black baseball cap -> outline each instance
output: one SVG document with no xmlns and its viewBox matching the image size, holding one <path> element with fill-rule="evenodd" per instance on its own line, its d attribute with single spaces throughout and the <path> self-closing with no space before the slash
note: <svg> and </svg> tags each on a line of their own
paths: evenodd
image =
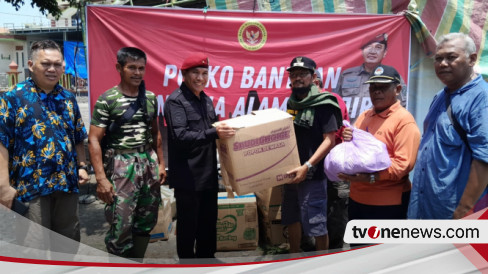
<svg viewBox="0 0 488 274">
<path fill-rule="evenodd" d="M 364 82 L 365 84 L 374 83 L 400 83 L 400 76 L 396 69 L 390 66 L 383 65 L 379 65 L 373 72 L 368 80 Z"/>
<path fill-rule="evenodd" d="M 304 68 L 312 71 L 312 73 L 314 73 L 316 68 L 316 63 L 311 59 L 307 57 L 301 56 L 297 56 L 299 57 L 295 57 L 292 61 L 291 60 L 290 67 L 286 70 L 289 71 L 294 68 Z"/>
</svg>

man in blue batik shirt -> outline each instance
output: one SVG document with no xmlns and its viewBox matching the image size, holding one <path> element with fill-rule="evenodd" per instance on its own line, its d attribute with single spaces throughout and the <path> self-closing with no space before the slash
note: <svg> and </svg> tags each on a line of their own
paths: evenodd
<svg viewBox="0 0 488 274">
<path fill-rule="evenodd" d="M 419 149 L 413 180 L 411 196 L 408 213 L 408 219 L 458 219 L 464 217 L 474 206 L 484 191 L 488 183 L 488 85 L 481 76 L 475 73 L 473 68 L 477 59 L 476 46 L 470 37 L 461 33 L 451 33 L 442 37 L 438 43 L 434 60 L 435 71 L 437 76 L 446 86 L 434 98 L 424 122 L 424 131 Z M 465 135 L 460 129 L 456 130 L 454 124 L 457 119 Z M 447 110 L 450 103 L 452 119 L 448 117 Z M 466 135 L 466 143 L 461 136 Z"/>
<path fill-rule="evenodd" d="M 78 214 L 78 184 L 87 182 L 89 178 L 86 170 L 84 146 L 83 142 L 87 135 L 75 97 L 57 83 L 64 71 L 63 58 L 59 45 L 52 41 L 47 40 L 33 43 L 28 64 L 32 77 L 18 84 L 8 91 L 0 94 L 0 204 L 10 208 L 15 198 L 29 205 L 29 209 L 25 217 L 53 231 L 76 241 L 80 241 L 80 230 Z M 45 240 L 46 235 L 35 229 L 35 224 L 27 227 L 16 227 L 19 244 L 46 250 L 50 249 L 63 253 L 76 253 L 78 245 L 56 247 L 54 241 Z"/>
</svg>

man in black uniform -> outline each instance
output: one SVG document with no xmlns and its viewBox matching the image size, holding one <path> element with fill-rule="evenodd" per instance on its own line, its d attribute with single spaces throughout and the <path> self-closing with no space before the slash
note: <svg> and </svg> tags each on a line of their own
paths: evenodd
<svg viewBox="0 0 488 274">
<path fill-rule="evenodd" d="M 203 92 L 208 80 L 208 57 L 203 53 L 195 53 L 184 60 L 181 69 L 185 81 L 169 97 L 165 104 L 164 113 L 168 131 L 168 151 L 170 187 L 175 188 L 175 193 L 177 212 L 177 252 L 180 259 L 191 258 L 213 258 L 216 250 L 216 231 L 218 182 L 216 148 L 215 140 L 228 138 L 234 135 L 235 131 L 224 123 L 220 123 L 215 128 L 211 125 L 218 120 L 211 99 Z"/>
</svg>

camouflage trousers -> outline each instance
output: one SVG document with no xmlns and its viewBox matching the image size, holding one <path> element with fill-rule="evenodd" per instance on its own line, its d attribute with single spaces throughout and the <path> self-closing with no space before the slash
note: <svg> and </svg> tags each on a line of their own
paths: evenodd
<svg viewBox="0 0 488 274">
<path fill-rule="evenodd" d="M 125 257 L 127 257 L 133 247 L 133 235 L 148 235 L 157 222 L 158 210 L 161 200 L 157 156 L 155 152 L 152 150 L 148 152 L 124 154 L 115 155 L 113 161 L 113 171 L 107 171 L 107 175 L 114 188 L 115 195 L 113 204 L 105 206 L 105 217 L 110 226 L 105 239 L 106 248 L 109 253 Z"/>
</svg>

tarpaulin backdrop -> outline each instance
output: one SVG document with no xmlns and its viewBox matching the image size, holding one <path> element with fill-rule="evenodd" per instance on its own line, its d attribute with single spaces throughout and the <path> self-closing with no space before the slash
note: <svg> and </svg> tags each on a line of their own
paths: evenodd
<svg viewBox="0 0 488 274">
<path fill-rule="evenodd" d="M 186 57 L 195 51 L 207 52 L 210 62 L 208 87 L 204 90 L 212 97 L 217 114 L 223 119 L 247 113 L 251 110 L 273 107 L 285 109 L 290 90 L 286 69 L 294 57 L 302 55 L 314 59 L 323 75 L 324 86 L 328 91 L 335 87 L 341 71 L 364 63 L 360 48 L 364 42 L 381 33 L 388 33 L 388 53 L 382 63 L 395 66 L 407 84 L 408 75 L 410 44 L 410 24 L 403 15 L 365 15 L 301 14 L 250 12 L 209 11 L 181 9 L 87 6 L 87 31 L 90 101 L 92 107 L 101 93 L 118 84 L 120 78 L 115 68 L 117 50 L 122 47 L 131 46 L 140 48 L 146 52 L 148 59 L 145 79 L 147 89 L 157 93 L 161 112 L 167 96 L 183 81 L 179 68 Z"/>
<path fill-rule="evenodd" d="M 479 50 L 477 63 L 484 78 L 488 80 L 488 43 L 487 39 L 488 29 L 488 1 L 484 0 L 353 0 L 285 0 L 275 1 L 265 0 L 205 0 L 210 9 L 229 10 L 240 10 L 298 12 L 330 13 L 391 14 L 405 13 L 411 23 L 417 39 L 422 43 L 425 53 L 432 54 L 435 49 L 435 42 L 433 38 L 437 39 L 442 35 L 452 32 L 461 32 L 469 34 L 474 40 Z"/>
<path fill-rule="evenodd" d="M 64 41 L 63 45 L 64 51 L 64 56 L 66 68 L 65 69 L 65 73 L 68 74 L 85 79 L 87 79 L 87 73 L 85 57 L 85 45 L 81 42 Z"/>
</svg>

